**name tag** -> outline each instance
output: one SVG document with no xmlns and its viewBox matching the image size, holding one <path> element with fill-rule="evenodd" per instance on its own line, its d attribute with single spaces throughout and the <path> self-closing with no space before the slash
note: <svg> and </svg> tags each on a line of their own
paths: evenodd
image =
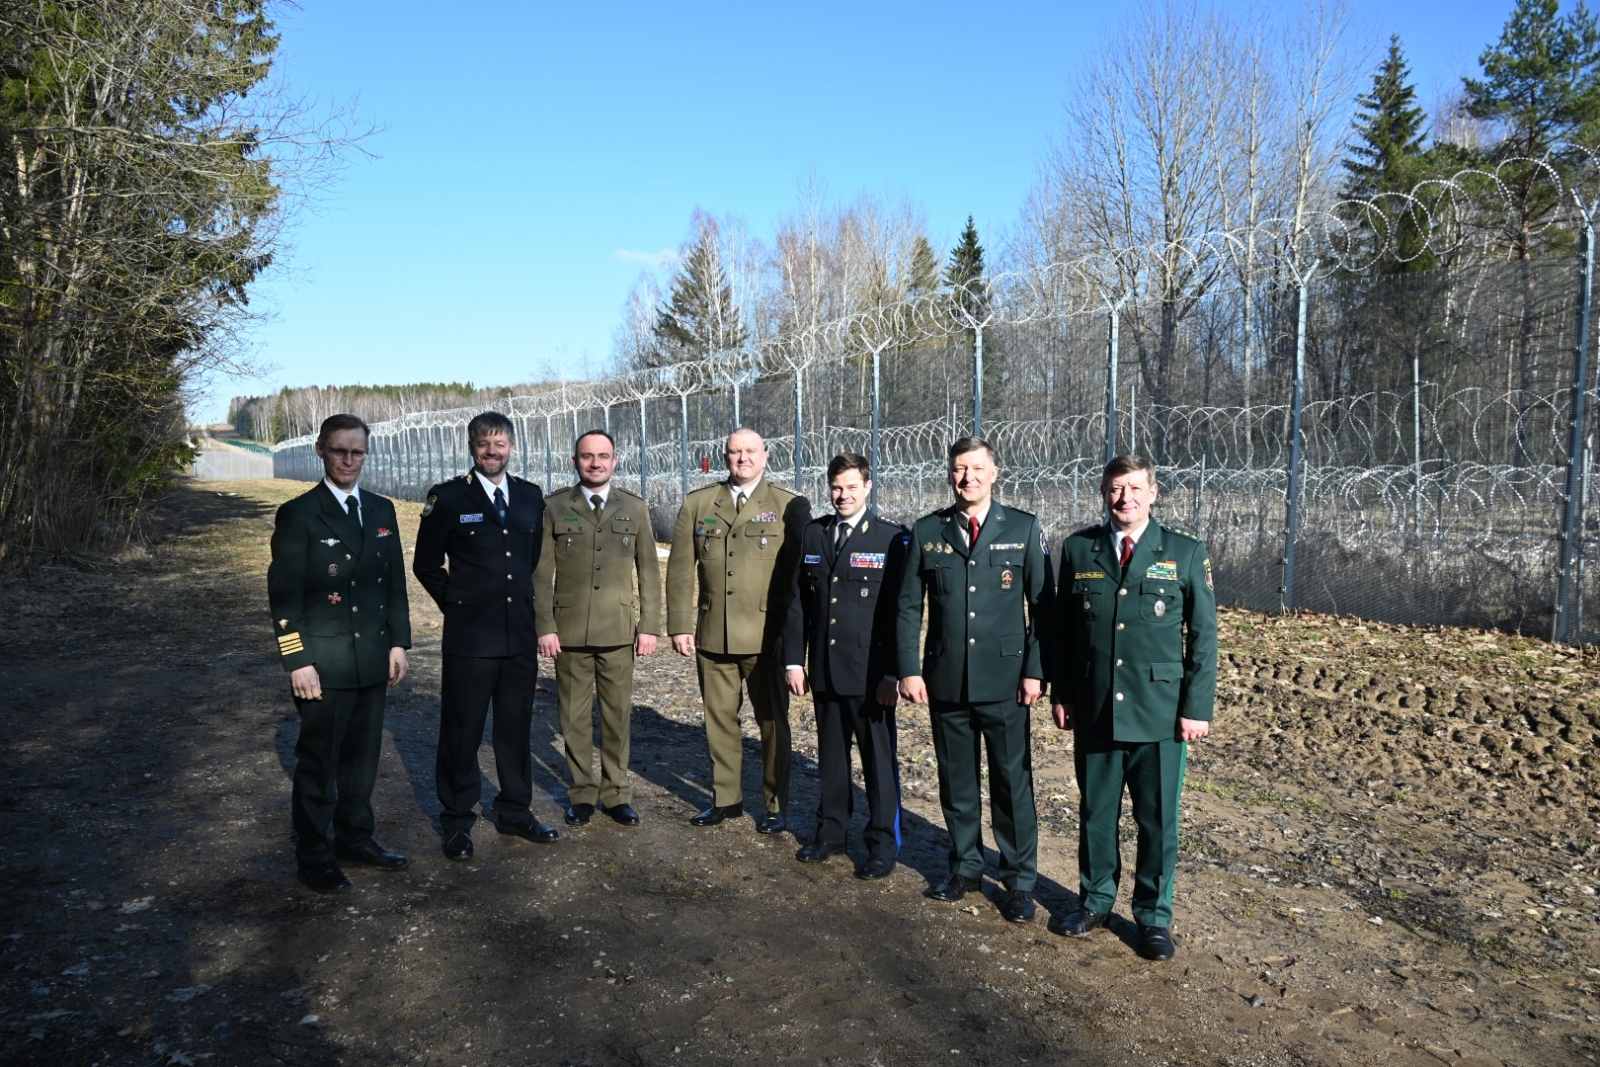
<svg viewBox="0 0 1600 1067">
<path fill-rule="evenodd" d="M 1025 549 L 1025 544 L 1021 543 L 1009 543 L 1003 544 L 999 543 L 995 543 L 990 546 L 991 551 L 999 551 L 1003 550 L 1014 551 L 1019 551 Z"/>
<path fill-rule="evenodd" d="M 851 568 L 883 569 L 885 565 L 885 553 L 877 553 L 852 552 L 849 557 L 848 564 Z"/>
<path fill-rule="evenodd" d="M 1103 580 L 1106 576 L 1104 572 L 1096 571 L 1088 571 L 1084 572 L 1075 572 L 1074 576 L 1074 580 Z"/>
<path fill-rule="evenodd" d="M 471 514 L 461 514 L 458 520 L 462 523 L 471 523 L 482 522 L 484 517 L 482 513 L 475 513 Z"/>
<path fill-rule="evenodd" d="M 1176 581 L 1178 577 L 1177 567 L 1175 559 L 1151 564 L 1147 570 L 1145 577 L 1151 579 Z"/>
<path fill-rule="evenodd" d="M 822 562 L 822 557 L 819 555 L 805 555 L 803 561 L 803 562 L 809 564 Z"/>
</svg>

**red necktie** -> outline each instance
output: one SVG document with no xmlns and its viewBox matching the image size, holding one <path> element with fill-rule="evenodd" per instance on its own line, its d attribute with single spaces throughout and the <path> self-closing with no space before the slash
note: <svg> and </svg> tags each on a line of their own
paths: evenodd
<svg viewBox="0 0 1600 1067">
<path fill-rule="evenodd" d="M 1122 550 L 1120 560 L 1120 566 L 1125 572 L 1131 563 L 1135 547 L 1135 541 L 1130 538 L 1124 537 L 1122 544 Z"/>
<path fill-rule="evenodd" d="M 979 521 L 976 516 L 969 516 L 969 550 L 975 550 L 977 540 L 979 535 L 980 527 Z"/>
</svg>

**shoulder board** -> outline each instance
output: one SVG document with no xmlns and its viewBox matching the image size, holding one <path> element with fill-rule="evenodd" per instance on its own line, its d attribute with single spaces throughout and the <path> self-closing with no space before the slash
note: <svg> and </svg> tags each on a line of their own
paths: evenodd
<svg viewBox="0 0 1600 1067">
<path fill-rule="evenodd" d="M 1085 537 L 1092 538 L 1102 532 L 1105 528 L 1105 523 L 1098 523 L 1073 532 L 1070 537 Z"/>
<path fill-rule="evenodd" d="M 612 485 L 612 492 L 635 500 L 643 500 L 643 498 L 620 486 Z"/>
<path fill-rule="evenodd" d="M 1023 517 L 1030 519 L 1036 519 L 1035 513 L 1029 512 L 1011 505 L 1001 505 L 1008 513 Z"/>
<path fill-rule="evenodd" d="M 1164 524 L 1161 524 L 1164 530 L 1195 542 L 1199 542 L 1200 538 L 1196 534 L 1184 529 Z"/>
</svg>

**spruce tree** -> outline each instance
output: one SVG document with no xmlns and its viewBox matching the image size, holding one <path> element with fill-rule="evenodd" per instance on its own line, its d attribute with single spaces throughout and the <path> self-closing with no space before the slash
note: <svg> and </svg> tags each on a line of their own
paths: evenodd
<svg viewBox="0 0 1600 1067">
<path fill-rule="evenodd" d="M 653 333 L 659 342 L 662 362 L 671 363 L 704 358 L 715 353 L 742 347 L 748 334 L 722 267 L 714 226 L 702 226 L 699 239 L 686 256 L 673 280 L 667 303 L 659 309 Z"/>
<path fill-rule="evenodd" d="M 936 289 L 939 283 L 939 267 L 936 255 L 926 236 L 918 235 L 914 242 L 909 268 L 908 295 L 914 299 L 932 292 Z"/>
<path fill-rule="evenodd" d="M 1357 96 L 1357 114 L 1353 122 L 1356 138 L 1343 165 L 1347 173 L 1346 196 L 1365 199 L 1386 192 L 1409 190 L 1420 176 L 1424 152 L 1424 111 L 1416 102 L 1417 96 L 1397 35 L 1393 35 L 1387 55 L 1375 74 L 1370 92 Z"/>
<path fill-rule="evenodd" d="M 973 319 L 981 319 L 987 302 L 984 281 L 984 254 L 972 216 L 970 215 L 957 243 L 950 253 L 944 277 L 945 284 L 953 290 L 956 303 Z"/>
</svg>

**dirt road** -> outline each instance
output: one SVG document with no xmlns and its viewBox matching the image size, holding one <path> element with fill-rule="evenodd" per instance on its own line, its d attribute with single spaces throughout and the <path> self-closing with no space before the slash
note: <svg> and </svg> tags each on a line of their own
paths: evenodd
<svg viewBox="0 0 1600 1067">
<path fill-rule="evenodd" d="M 795 838 L 762 839 L 748 821 L 697 831 L 684 820 L 706 801 L 709 770 L 690 663 L 661 653 L 641 668 L 633 730 L 639 829 L 598 821 L 545 849 L 480 828 L 474 862 L 447 863 L 432 825 L 439 616 L 414 586 L 414 675 L 392 696 L 377 803 L 380 842 L 414 857 L 401 875 L 353 871 L 355 891 L 330 900 L 295 885 L 287 810 L 295 718 L 269 634 L 263 579 L 273 510 L 295 483 L 186 483 L 168 495 L 151 544 L 91 572 L 47 567 L 0 583 L 4 757 L 0 791 L 0 1062 L 58 1067 L 124 1064 L 981 1064 L 1588 1064 L 1600 1057 L 1599 771 L 1600 664 L 1510 635 L 1391 628 L 1339 619 L 1225 614 L 1217 739 L 1193 747 L 1176 910 L 1177 960 L 1153 966 L 1134 955 L 1124 893 L 1116 929 L 1070 943 L 1045 927 L 1075 906 L 1075 809 L 1070 742 L 1037 710 L 1033 743 L 1043 827 L 1039 921 L 1008 926 L 988 899 L 950 907 L 919 896 L 945 869 L 926 712 L 901 709 L 901 751 L 908 831 L 902 869 L 880 884 L 856 882 L 848 864 L 797 865 Z M 552 693 L 542 691 L 534 740 L 544 821 L 558 823 L 563 763 Z M 796 701 L 796 831 L 808 836 L 816 793 L 809 705 Z M 759 760 L 750 760 L 745 790 L 759 797 Z M 401 506 L 409 545 L 417 508 Z"/>
</svg>

